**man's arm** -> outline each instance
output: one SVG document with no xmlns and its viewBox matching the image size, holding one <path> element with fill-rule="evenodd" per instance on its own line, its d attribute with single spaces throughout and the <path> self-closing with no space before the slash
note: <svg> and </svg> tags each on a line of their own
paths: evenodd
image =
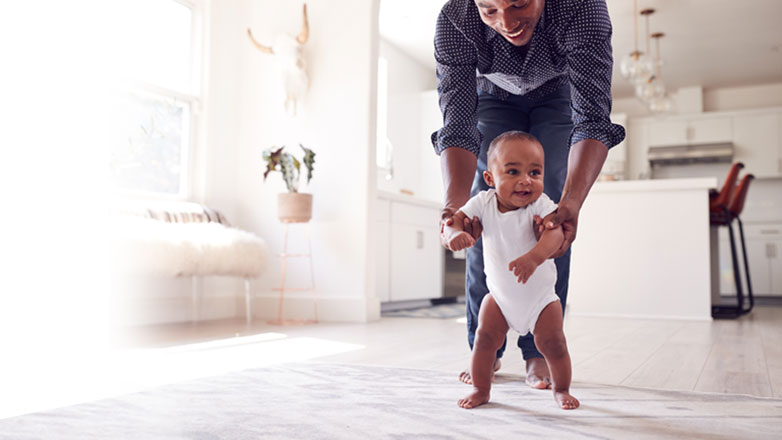
<svg viewBox="0 0 782 440">
<path fill-rule="evenodd" d="M 442 220 L 450 217 L 462 206 L 466 203 L 470 196 L 470 191 L 477 167 L 477 158 L 471 151 L 461 148 L 448 148 L 441 152 L 440 156 L 442 176 L 445 193 L 445 201 L 442 216 Z"/>
<path fill-rule="evenodd" d="M 438 18 L 435 34 L 434 52 L 437 65 L 438 90 L 443 120 L 443 128 L 433 134 L 434 149 L 440 154 L 443 183 L 445 191 L 444 206 L 441 215 L 441 243 L 447 247 L 446 237 L 442 234 L 444 226 L 453 224 L 452 215 L 469 200 L 471 186 L 477 166 L 477 156 L 481 139 L 477 126 L 475 111 L 477 99 L 477 89 L 475 75 L 477 56 L 475 49 L 442 11 Z M 468 218 L 464 224 L 464 229 L 476 239 L 480 234 L 480 230 L 474 232 L 473 222 Z"/>
<path fill-rule="evenodd" d="M 477 167 L 477 158 L 471 151 L 461 148 L 448 148 L 441 152 L 441 166 L 443 183 L 445 190 L 445 203 L 441 215 L 441 242 L 443 246 L 452 250 L 449 244 L 450 236 L 446 232 L 446 228 L 455 226 L 455 221 L 459 222 L 460 229 L 468 233 L 475 242 L 482 232 L 482 225 L 477 218 L 471 219 L 464 214 L 456 220 L 453 215 L 469 200 L 471 187 Z"/>
</svg>

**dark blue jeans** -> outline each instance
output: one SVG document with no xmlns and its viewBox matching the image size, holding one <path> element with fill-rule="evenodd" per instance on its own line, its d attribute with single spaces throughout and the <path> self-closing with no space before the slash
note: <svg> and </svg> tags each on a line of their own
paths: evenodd
<svg viewBox="0 0 782 440">
<path fill-rule="evenodd" d="M 555 202 L 559 203 L 566 177 L 569 148 L 568 141 L 572 129 L 571 104 L 569 87 L 563 87 L 556 92 L 534 102 L 522 96 L 513 95 L 506 101 L 482 92 L 479 93 L 477 110 L 478 128 L 483 136 L 477 170 L 471 192 L 472 196 L 489 188 L 482 177 L 487 165 L 486 156 L 489 144 L 497 135 L 510 130 L 519 130 L 531 133 L 540 141 L 545 151 L 544 192 Z M 475 245 L 467 251 L 466 270 L 466 308 L 469 344 L 472 349 L 478 324 L 478 315 L 481 302 L 488 291 L 483 265 L 482 238 Z M 556 259 L 557 279 L 555 290 L 564 311 L 566 303 L 569 277 L 570 257 L 570 249 L 566 254 Z M 535 346 L 533 336 L 528 334 L 519 337 L 518 345 L 525 360 L 535 357 L 543 357 Z M 502 357 L 507 340 L 497 352 L 497 358 Z"/>
</svg>

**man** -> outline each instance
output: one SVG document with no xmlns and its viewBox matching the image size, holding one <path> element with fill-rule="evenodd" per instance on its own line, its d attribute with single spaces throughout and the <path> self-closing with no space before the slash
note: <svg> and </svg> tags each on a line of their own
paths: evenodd
<svg viewBox="0 0 782 440">
<path fill-rule="evenodd" d="M 606 158 L 609 149 L 624 139 L 624 128 L 610 122 L 612 57 L 610 41 L 612 30 L 605 0 L 451 0 L 444 5 L 438 18 L 435 36 L 438 88 L 444 126 L 431 136 L 436 152 L 440 155 L 445 194 L 445 205 L 442 212 L 443 224 L 451 224 L 454 213 L 471 197 L 487 187 L 481 176 L 487 167 L 486 152 L 492 139 L 505 131 L 518 130 L 529 132 L 540 140 L 545 150 L 544 192 L 559 206 L 556 212 L 536 224 L 551 228 L 563 226 L 565 241 L 556 255 L 557 279 L 556 292 L 565 310 L 569 277 L 570 245 L 575 238 L 579 211 Z M 482 240 L 478 241 L 467 253 L 466 288 L 468 342 L 472 348 L 477 327 L 479 306 L 487 291 L 483 267 Z M 535 346 L 532 335 L 528 334 L 518 339 L 526 365 L 528 385 L 535 388 L 550 387 L 550 375 L 544 359 Z M 481 224 L 465 220 L 465 229 L 478 238 Z M 471 384 L 469 370 L 460 373 L 460 380 Z M 497 352 L 496 372 L 505 348 L 504 344 Z"/>
</svg>

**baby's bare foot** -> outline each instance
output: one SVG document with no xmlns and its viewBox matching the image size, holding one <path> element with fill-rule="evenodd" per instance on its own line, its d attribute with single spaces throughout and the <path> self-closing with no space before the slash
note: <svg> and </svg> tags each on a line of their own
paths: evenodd
<svg viewBox="0 0 782 440">
<path fill-rule="evenodd" d="M 551 387 L 551 382 L 549 370 L 544 358 L 536 357 L 527 360 L 526 367 L 526 376 L 525 381 L 531 388 L 538 389 L 547 389 Z"/>
<path fill-rule="evenodd" d="M 459 373 L 459 380 L 466 384 L 472 385 L 472 381 L 471 376 L 469 369 L 466 369 Z M 494 367 L 494 372 L 498 371 L 501 367 L 501 361 L 499 358 L 495 360 Z M 494 380 L 494 375 L 493 373 L 491 379 L 493 383 Z"/>
<path fill-rule="evenodd" d="M 485 403 L 489 401 L 490 395 L 490 391 L 486 390 L 482 391 L 474 388 L 473 392 L 464 398 L 458 400 L 457 404 L 462 408 L 468 409 L 476 407 Z"/>
<path fill-rule="evenodd" d="M 580 402 L 567 391 L 554 391 L 554 396 L 555 400 L 561 408 L 566 410 L 579 408 Z"/>
</svg>

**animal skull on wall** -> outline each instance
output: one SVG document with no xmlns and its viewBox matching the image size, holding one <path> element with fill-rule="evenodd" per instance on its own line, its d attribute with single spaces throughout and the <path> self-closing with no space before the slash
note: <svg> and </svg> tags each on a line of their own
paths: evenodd
<svg viewBox="0 0 782 440">
<path fill-rule="evenodd" d="M 276 38 L 274 43 L 270 48 L 261 44 L 253 37 L 251 30 L 247 29 L 248 35 L 253 44 L 262 52 L 273 55 L 285 92 L 285 108 L 291 115 L 295 115 L 297 102 L 303 98 L 308 88 L 308 79 L 302 47 L 308 39 L 309 31 L 306 3 L 303 7 L 303 24 L 299 35 L 295 38 L 286 34 L 279 34 Z"/>
</svg>

